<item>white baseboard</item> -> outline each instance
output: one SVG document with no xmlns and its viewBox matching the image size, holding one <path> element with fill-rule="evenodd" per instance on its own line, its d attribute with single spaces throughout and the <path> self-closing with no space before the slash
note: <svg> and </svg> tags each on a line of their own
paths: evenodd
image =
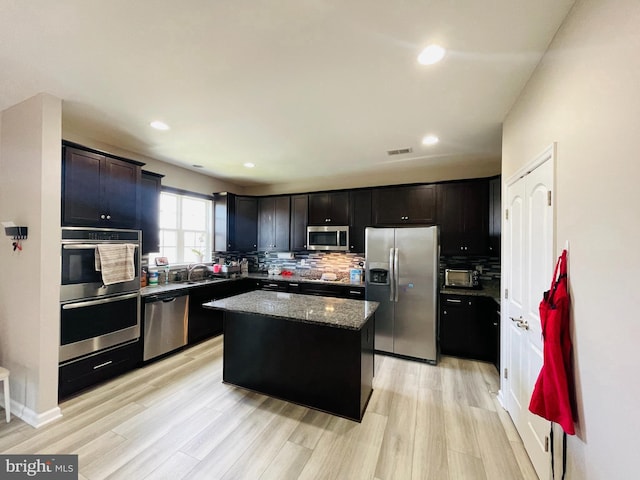
<svg viewBox="0 0 640 480">
<path fill-rule="evenodd" d="M 11 413 L 25 422 L 35 428 L 39 428 L 62 417 L 61 409 L 57 406 L 43 413 L 37 413 L 31 409 L 20 403 L 19 403 L 12 399 L 11 404 Z"/>
</svg>

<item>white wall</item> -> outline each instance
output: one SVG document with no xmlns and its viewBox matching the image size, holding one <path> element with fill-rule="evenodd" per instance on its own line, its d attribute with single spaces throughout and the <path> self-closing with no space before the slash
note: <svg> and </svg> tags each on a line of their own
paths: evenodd
<svg viewBox="0 0 640 480">
<path fill-rule="evenodd" d="M 504 122 L 503 139 L 503 178 L 507 178 L 555 140 L 557 144 L 556 190 L 557 226 L 556 250 L 560 252 L 566 240 L 570 241 L 569 264 L 569 284 L 573 304 L 572 327 L 579 413 L 577 437 L 570 437 L 568 445 L 569 479 L 637 479 L 640 424 L 640 383 L 637 369 L 640 338 L 639 297 L 636 276 L 640 263 L 640 3 L 636 0 L 578 0 L 525 89 Z"/>
<path fill-rule="evenodd" d="M 288 183 L 280 184 L 245 187 L 245 194 L 254 195 L 262 195 L 299 193 L 337 189 L 343 189 L 400 184 L 423 183 L 429 183 L 447 180 L 488 177 L 500 174 L 500 158 L 482 158 L 476 157 L 453 160 L 445 157 L 438 159 L 422 160 L 423 165 L 419 167 L 399 161 L 378 165 L 376 173 L 334 176 L 332 172 L 324 170 L 320 167 L 305 179 Z"/>
<path fill-rule="evenodd" d="M 60 161 L 61 103 L 59 99 L 42 93 L 2 112 L 2 129 L 0 133 L 0 220 L 14 222 L 28 227 L 28 239 L 23 241 L 23 251 L 12 252 L 11 239 L 0 232 L 0 264 L 2 268 L 2 280 L 0 284 L 0 364 L 9 369 L 13 412 L 32 425 L 39 426 L 60 416 L 57 400 L 59 326 L 59 281 L 60 203 L 61 165 Z"/>
</svg>

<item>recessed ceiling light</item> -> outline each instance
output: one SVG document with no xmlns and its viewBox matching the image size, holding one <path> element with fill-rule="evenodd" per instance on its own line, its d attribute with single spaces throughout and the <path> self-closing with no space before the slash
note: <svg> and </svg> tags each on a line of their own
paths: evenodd
<svg viewBox="0 0 640 480">
<path fill-rule="evenodd" d="M 427 46 L 419 55 L 418 58 L 418 62 L 423 65 L 429 65 L 434 64 L 440 61 L 445 56 L 446 50 L 442 47 L 438 45 L 435 44 Z"/>
<path fill-rule="evenodd" d="M 422 139 L 422 143 L 425 145 L 434 145 L 438 143 L 439 141 L 438 137 L 434 135 L 427 135 Z"/>
<path fill-rule="evenodd" d="M 151 127 L 158 130 L 164 130 L 162 131 L 168 130 L 171 128 L 165 123 L 161 121 L 159 121 L 155 120 L 157 121 L 152 121 L 150 124 Z"/>
<path fill-rule="evenodd" d="M 250 168 L 254 168 L 256 164 L 249 162 L 242 164 L 245 166 L 243 167 Z"/>
</svg>

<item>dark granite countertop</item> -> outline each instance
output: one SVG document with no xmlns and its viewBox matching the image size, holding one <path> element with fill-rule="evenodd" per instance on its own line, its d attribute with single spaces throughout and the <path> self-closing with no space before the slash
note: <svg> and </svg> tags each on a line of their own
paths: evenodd
<svg viewBox="0 0 640 480">
<path fill-rule="evenodd" d="M 150 285 L 141 288 L 140 293 L 142 297 L 144 297 L 156 294 L 161 294 L 171 292 L 177 292 L 181 290 L 185 290 L 185 294 L 187 294 L 190 288 L 196 288 L 202 286 L 210 285 L 240 280 L 240 276 L 236 278 L 213 278 L 198 280 L 191 282 L 171 282 L 166 284 Z"/>
<path fill-rule="evenodd" d="M 262 273 L 249 273 L 248 278 L 259 280 L 267 280 L 288 282 L 297 283 L 315 283 L 335 285 L 342 285 L 358 287 L 365 287 L 365 283 L 363 282 L 352 283 L 347 280 L 339 280 L 333 281 L 321 280 L 317 278 L 308 276 L 304 274 L 294 274 L 289 276 L 277 275 L 269 275 Z"/>
<path fill-rule="evenodd" d="M 378 302 L 356 300 L 328 297 L 302 295 L 261 290 L 257 290 L 203 304 L 204 308 L 218 309 L 233 312 L 238 312 L 285 318 L 300 322 L 319 324 L 335 327 L 356 330 L 361 329 L 379 306 Z"/>
<path fill-rule="evenodd" d="M 486 281 L 481 284 L 481 289 L 476 289 L 454 288 L 441 286 L 440 294 L 453 294 L 457 295 L 480 296 L 489 297 L 495 300 L 499 305 L 500 301 L 500 281 Z"/>
<path fill-rule="evenodd" d="M 365 288 L 364 282 L 353 283 L 342 281 L 325 281 L 308 277 L 303 275 L 281 276 L 283 275 L 270 275 L 258 273 L 250 273 L 247 275 L 237 275 L 232 278 L 223 278 L 217 277 L 189 282 L 171 282 L 167 284 L 150 285 L 141 288 L 140 292 L 142 297 L 152 295 L 178 291 L 184 289 L 187 294 L 189 289 L 212 284 L 236 281 L 245 278 L 260 280 L 265 280 L 282 281 L 296 283 L 317 283 L 335 285 L 341 285 Z"/>
</svg>

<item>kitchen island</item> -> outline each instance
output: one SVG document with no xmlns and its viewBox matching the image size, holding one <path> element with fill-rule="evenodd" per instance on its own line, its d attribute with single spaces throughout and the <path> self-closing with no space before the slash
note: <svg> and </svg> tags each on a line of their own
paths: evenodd
<svg viewBox="0 0 640 480">
<path fill-rule="evenodd" d="M 264 291 L 253 291 L 204 304 L 204 308 L 224 310 L 223 382 L 235 385 L 354 420 L 360 422 L 372 392 L 372 382 L 374 371 L 374 314 L 379 304 L 375 302 Z"/>
</svg>

